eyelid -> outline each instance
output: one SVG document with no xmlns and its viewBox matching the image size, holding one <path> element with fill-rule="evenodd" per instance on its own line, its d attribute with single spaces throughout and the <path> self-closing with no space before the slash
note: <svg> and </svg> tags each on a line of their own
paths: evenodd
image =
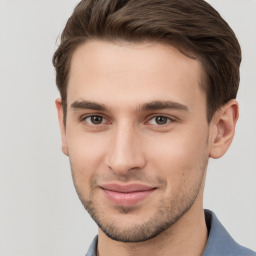
<svg viewBox="0 0 256 256">
<path fill-rule="evenodd" d="M 168 119 L 169 121 L 169 122 L 163 125 L 162 126 L 166 125 L 173 122 L 177 121 L 177 117 L 176 119 L 175 117 L 164 114 L 156 114 L 149 116 L 147 119 L 146 123 L 147 123 L 154 118 L 159 117 L 163 117 Z M 162 125 L 158 125 L 160 126 Z"/>
<path fill-rule="evenodd" d="M 155 114 L 155 113 L 150 115 L 146 118 L 146 122 L 144 123 L 147 123 L 154 118 L 158 117 L 162 117 L 166 118 L 171 122 L 166 123 L 168 124 L 161 125 L 163 126 L 176 121 L 179 119 L 177 117 L 171 116 L 167 114 Z M 97 116 L 101 117 L 105 120 L 110 124 L 111 123 L 110 118 L 106 117 L 106 115 L 105 114 L 94 112 L 96 113 L 91 113 L 85 114 L 80 116 L 79 119 L 80 122 L 85 122 L 85 119 L 93 116 Z M 106 122 L 105 122 L 101 124 L 106 124 Z"/>
<path fill-rule="evenodd" d="M 86 114 L 81 116 L 79 119 L 80 122 L 87 122 L 85 121 L 88 117 L 89 118 L 95 116 L 102 117 L 102 119 L 107 121 L 108 123 L 108 118 L 106 118 L 103 114 L 99 113 L 89 113 L 91 114 Z M 90 125 L 94 125 L 95 124 L 90 124 L 88 121 L 87 123 Z M 105 122 L 102 123 L 98 125 L 106 124 L 105 123 Z"/>
</svg>

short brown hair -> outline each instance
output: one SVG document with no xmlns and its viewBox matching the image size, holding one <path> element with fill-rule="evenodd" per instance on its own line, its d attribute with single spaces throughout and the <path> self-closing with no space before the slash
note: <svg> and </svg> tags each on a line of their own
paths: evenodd
<svg viewBox="0 0 256 256">
<path fill-rule="evenodd" d="M 236 98 L 240 78 L 239 69 L 241 61 L 241 51 L 239 43 L 233 31 L 216 10 L 203 0 L 82 0 L 76 7 L 72 15 L 69 19 L 62 33 L 60 44 L 53 57 L 53 64 L 56 70 L 56 83 L 60 92 L 64 111 L 64 115 L 66 115 L 67 105 L 67 89 L 71 59 L 74 51 L 80 45 L 91 39 L 109 40 L 113 41 L 120 40 L 124 40 L 130 42 L 136 42 L 149 41 L 166 43 L 175 47 L 184 52 L 192 53 L 201 61 L 204 72 L 203 87 L 207 96 L 207 118 L 210 122 L 215 111 L 231 99 Z"/>
</svg>

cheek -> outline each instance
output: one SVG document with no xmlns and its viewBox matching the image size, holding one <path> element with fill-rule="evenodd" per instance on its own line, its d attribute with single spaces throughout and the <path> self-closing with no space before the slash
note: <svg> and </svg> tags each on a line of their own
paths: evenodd
<svg viewBox="0 0 256 256">
<path fill-rule="evenodd" d="M 150 147 L 152 152 L 148 153 L 150 161 L 151 169 L 156 170 L 159 175 L 166 179 L 168 183 L 176 184 L 192 182 L 202 175 L 201 174 L 205 164 L 205 159 L 207 159 L 207 135 L 202 133 L 192 136 L 192 133 L 188 134 L 182 133 L 180 136 L 172 134 L 158 140 Z"/>
<path fill-rule="evenodd" d="M 105 138 L 105 145 L 103 138 L 101 138 L 100 134 L 88 134 L 79 132 L 75 130 L 75 129 L 67 133 L 67 142 L 70 160 L 73 174 L 77 180 L 81 181 L 88 180 L 93 174 L 96 171 L 103 168 L 103 160 L 107 147 Z"/>
</svg>

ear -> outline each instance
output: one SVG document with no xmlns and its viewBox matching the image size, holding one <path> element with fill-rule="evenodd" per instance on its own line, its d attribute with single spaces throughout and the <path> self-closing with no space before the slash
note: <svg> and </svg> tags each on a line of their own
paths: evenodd
<svg viewBox="0 0 256 256">
<path fill-rule="evenodd" d="M 239 106 L 237 101 L 233 99 L 232 99 L 222 107 L 221 108 L 221 109 L 216 112 L 212 120 L 210 125 L 212 126 L 211 133 L 212 131 L 210 152 L 209 156 L 216 159 L 222 157 L 228 149 L 234 137 L 236 124 L 239 116 Z"/>
<path fill-rule="evenodd" d="M 66 139 L 66 127 L 64 121 L 64 116 L 62 104 L 61 98 L 57 98 L 55 101 L 55 103 L 58 115 L 59 124 L 61 132 L 62 144 L 62 150 L 64 154 L 68 156 L 68 149 Z"/>
</svg>

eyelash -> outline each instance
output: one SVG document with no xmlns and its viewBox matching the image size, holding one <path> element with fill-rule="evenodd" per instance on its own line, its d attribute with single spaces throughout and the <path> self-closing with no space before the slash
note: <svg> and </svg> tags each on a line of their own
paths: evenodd
<svg viewBox="0 0 256 256">
<path fill-rule="evenodd" d="M 152 116 L 147 122 L 148 122 L 154 119 L 158 118 L 162 118 L 166 120 L 166 123 L 162 124 L 157 124 L 157 122 L 155 119 L 155 124 L 151 124 L 153 125 L 162 126 L 168 125 L 170 123 L 175 121 L 174 119 L 164 115 L 154 115 L 156 116 Z"/>
<path fill-rule="evenodd" d="M 148 124 L 151 125 L 156 125 L 162 127 L 160 126 L 165 126 L 169 124 L 170 123 L 175 122 L 175 119 L 164 115 L 156 115 L 152 116 L 145 122 L 148 123 L 152 120 L 158 118 L 162 118 L 166 119 L 166 123 L 162 124 L 157 124 L 157 121 L 155 121 L 155 124 Z M 91 115 L 85 116 L 80 119 L 82 120 L 80 121 L 85 122 L 92 126 L 96 126 L 104 124 L 105 123 L 100 122 L 99 124 L 93 124 L 91 120 L 91 118 L 90 121 L 91 122 L 89 122 L 85 120 L 89 118 L 98 117 L 96 118 L 101 118 L 102 120 L 106 120 L 107 122 L 107 120 L 103 115 L 97 114 L 93 114 Z"/>
<path fill-rule="evenodd" d="M 88 125 L 95 126 L 102 124 L 103 123 L 97 124 L 93 124 L 91 121 L 90 123 L 87 121 L 85 120 L 87 119 L 95 117 L 102 118 L 102 120 L 106 119 L 105 120 L 107 119 L 105 118 L 101 115 L 94 114 L 94 115 L 85 116 L 80 119 L 82 120 L 80 121 L 85 122 L 90 124 Z"/>
</svg>

